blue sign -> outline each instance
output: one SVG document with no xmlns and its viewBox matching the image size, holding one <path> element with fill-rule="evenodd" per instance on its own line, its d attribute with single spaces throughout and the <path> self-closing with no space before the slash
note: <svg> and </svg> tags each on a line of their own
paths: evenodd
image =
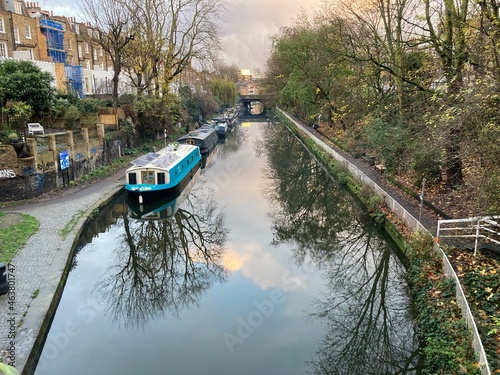
<svg viewBox="0 0 500 375">
<path fill-rule="evenodd" d="M 69 155 L 67 150 L 66 150 L 59 152 L 60 158 L 60 162 L 61 170 L 63 170 L 69 168 L 70 164 L 70 162 Z"/>
</svg>

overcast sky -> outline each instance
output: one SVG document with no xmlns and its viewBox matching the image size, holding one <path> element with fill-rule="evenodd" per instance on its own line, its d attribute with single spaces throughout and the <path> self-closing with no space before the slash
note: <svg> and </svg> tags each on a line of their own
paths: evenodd
<svg viewBox="0 0 500 375">
<path fill-rule="evenodd" d="M 222 45 L 225 61 L 229 65 L 235 65 L 242 69 L 250 69 L 253 73 L 257 67 L 264 71 L 269 51 L 270 37 L 278 32 L 280 27 L 292 24 L 299 14 L 301 7 L 309 11 L 317 0 L 226 0 L 229 6 L 228 11 L 223 17 L 225 21 L 221 23 Z M 85 21 L 78 17 L 76 6 L 72 6 L 74 0 L 38 0 L 39 5 L 45 10 L 52 11 L 54 15 L 69 16 L 76 16 L 78 21 Z"/>
</svg>

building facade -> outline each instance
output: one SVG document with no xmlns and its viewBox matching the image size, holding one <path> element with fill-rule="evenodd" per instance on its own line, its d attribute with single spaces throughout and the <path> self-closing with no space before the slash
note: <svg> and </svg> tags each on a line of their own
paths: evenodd
<svg viewBox="0 0 500 375">
<path fill-rule="evenodd" d="M 0 0 L 0 58 L 7 59 L 31 60 L 42 70 L 54 75 L 54 87 L 63 92 L 73 92 L 82 97 L 100 95 L 109 95 L 112 91 L 112 78 L 114 74 L 109 56 L 95 41 L 98 31 L 87 23 L 78 23 L 74 17 L 53 16 L 51 12 L 44 10 L 35 2 L 27 2 L 16 0 Z M 120 93 L 131 92 L 131 86 L 126 77 L 121 77 Z"/>
<path fill-rule="evenodd" d="M 96 41 L 99 35 L 99 31 L 88 23 L 76 22 L 75 17 L 55 16 L 50 11 L 42 9 L 37 2 L 26 2 L 18 0 L 0 0 L 0 58 L 9 59 L 32 60 L 41 70 L 53 74 L 55 79 L 53 83 L 54 87 L 63 92 L 75 92 L 80 98 L 112 95 L 113 87 L 112 81 L 114 74 L 111 58 Z M 209 91 L 210 73 L 205 71 L 199 72 L 189 66 L 175 78 L 174 87 L 190 86 L 195 93 L 205 93 Z M 126 75 L 120 74 L 119 94 L 134 92 L 130 79 Z"/>
</svg>

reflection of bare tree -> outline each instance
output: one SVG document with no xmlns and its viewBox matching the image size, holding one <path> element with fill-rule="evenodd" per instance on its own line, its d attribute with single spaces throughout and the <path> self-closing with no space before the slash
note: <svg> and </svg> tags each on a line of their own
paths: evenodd
<svg viewBox="0 0 500 375">
<path fill-rule="evenodd" d="M 320 165 L 313 160 L 305 148 L 289 131 L 278 125 L 270 125 L 265 133 L 264 140 L 258 144 L 258 152 L 264 152 L 269 160 L 267 173 L 272 184 L 266 187 L 266 194 L 275 205 L 272 217 L 273 221 L 274 243 L 291 242 L 296 246 L 295 253 L 299 261 L 308 255 L 319 260 L 327 256 L 331 256 L 338 250 L 342 250 L 336 238 L 345 231 L 352 233 L 359 233 L 364 223 L 360 210 L 356 208 L 353 199 L 347 194 L 328 176 Z"/>
<path fill-rule="evenodd" d="M 331 260 L 324 270 L 329 282 L 329 291 L 315 303 L 316 312 L 310 316 L 320 319 L 325 324 L 327 333 L 318 350 L 318 359 L 310 363 L 315 374 L 416 374 L 421 359 L 418 355 L 418 341 L 411 320 L 411 307 L 406 292 L 406 286 L 402 277 L 404 271 L 403 267 L 395 258 L 390 248 L 378 237 L 367 234 L 365 238 L 359 239 L 358 243 L 345 239 L 346 251 L 344 255 Z"/>
<path fill-rule="evenodd" d="M 328 290 L 314 305 L 316 311 L 309 316 L 322 320 L 326 327 L 326 335 L 321 343 L 315 360 L 310 363 L 311 370 L 317 374 L 404 374 L 415 373 L 420 359 L 418 355 L 418 343 L 412 322 L 411 309 L 403 278 L 404 268 L 387 242 L 383 240 L 370 220 L 366 219 L 351 197 L 337 185 L 311 157 L 301 144 L 285 129 L 279 126 L 270 126 L 258 148 L 265 153 L 269 161 L 268 173 L 272 182 L 266 193 L 276 205 L 273 215 L 274 243 L 288 242 L 294 244 L 296 258 L 300 265 L 306 258 L 310 258 L 322 272 L 328 283 Z"/>
<path fill-rule="evenodd" d="M 226 275 L 221 262 L 228 231 L 225 225 L 224 214 L 217 209 L 213 196 L 204 197 L 191 194 L 183 206 L 171 218 L 164 220 L 135 221 L 124 217 L 124 237 L 121 248 L 117 252 L 116 262 L 107 275 L 95 287 L 103 300 L 107 302 L 114 320 L 126 326 L 142 326 L 150 319 L 160 315 L 167 310 L 177 314 L 184 308 L 196 303 L 206 290 L 215 282 L 224 280 Z"/>
</svg>

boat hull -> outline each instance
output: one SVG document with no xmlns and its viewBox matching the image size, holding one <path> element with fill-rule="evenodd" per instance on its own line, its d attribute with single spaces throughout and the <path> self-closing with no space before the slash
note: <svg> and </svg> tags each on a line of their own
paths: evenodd
<svg viewBox="0 0 500 375">
<path fill-rule="evenodd" d="M 200 160 L 189 172 L 176 184 L 169 187 L 161 187 L 153 186 L 150 190 L 146 189 L 140 190 L 139 189 L 127 188 L 126 184 L 125 188 L 127 191 L 127 199 L 138 199 L 139 196 L 146 196 L 148 200 L 153 199 L 163 199 L 171 197 L 174 197 L 180 193 L 202 167 L 202 161 Z"/>
<path fill-rule="evenodd" d="M 186 176 L 176 188 L 165 191 L 157 192 L 152 194 L 148 194 L 143 203 L 139 202 L 137 195 L 137 193 L 128 191 L 127 200 L 129 215 L 129 217 L 140 220 L 152 220 L 165 219 L 173 216 L 186 197 L 199 176 L 200 168 L 198 168 L 192 170 L 192 175 Z"/>
</svg>

